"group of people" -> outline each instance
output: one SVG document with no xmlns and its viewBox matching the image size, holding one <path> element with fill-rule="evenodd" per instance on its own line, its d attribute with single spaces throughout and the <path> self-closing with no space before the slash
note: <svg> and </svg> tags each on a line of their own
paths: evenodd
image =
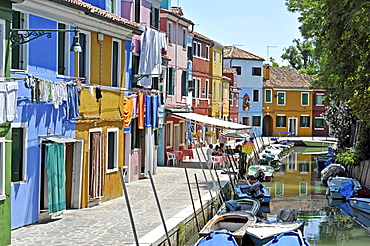
<svg viewBox="0 0 370 246">
<path fill-rule="evenodd" d="M 231 146 L 225 146 L 224 143 L 219 143 L 221 144 L 217 145 L 213 148 L 213 144 L 209 144 L 209 148 L 207 149 L 207 153 L 208 161 L 211 162 L 212 156 L 221 156 L 225 153 L 232 155 L 241 153 L 241 145 L 237 145 L 234 150 L 233 148 L 232 150 Z"/>
</svg>

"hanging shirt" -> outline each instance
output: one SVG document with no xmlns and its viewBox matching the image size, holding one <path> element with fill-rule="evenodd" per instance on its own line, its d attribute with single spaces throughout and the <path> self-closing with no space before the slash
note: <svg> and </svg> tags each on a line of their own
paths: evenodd
<svg viewBox="0 0 370 246">
<path fill-rule="evenodd" d="M 138 128 L 140 129 L 144 129 L 144 106 L 145 108 L 144 101 L 144 95 L 143 93 L 139 93 L 138 98 Z"/>
<path fill-rule="evenodd" d="M 152 97 L 147 95 L 145 95 L 145 127 L 152 127 L 152 109 Z"/>
<path fill-rule="evenodd" d="M 137 116 L 137 110 L 138 112 L 137 107 L 137 95 L 132 95 L 132 117 L 134 120 Z"/>
<path fill-rule="evenodd" d="M 130 125 L 132 118 L 132 110 L 133 104 L 132 106 L 133 98 L 131 97 L 124 97 L 123 104 L 124 102 L 123 113 L 124 122 L 123 126 L 126 127 Z"/>
</svg>

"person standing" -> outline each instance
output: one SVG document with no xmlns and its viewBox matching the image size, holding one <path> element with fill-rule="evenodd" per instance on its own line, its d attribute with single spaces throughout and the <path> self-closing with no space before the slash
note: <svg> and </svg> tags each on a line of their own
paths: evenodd
<svg viewBox="0 0 370 246">
<path fill-rule="evenodd" d="M 209 144 L 209 148 L 207 150 L 208 164 L 210 164 L 212 160 L 211 158 L 213 154 L 214 151 L 213 146 L 212 144 Z"/>
</svg>

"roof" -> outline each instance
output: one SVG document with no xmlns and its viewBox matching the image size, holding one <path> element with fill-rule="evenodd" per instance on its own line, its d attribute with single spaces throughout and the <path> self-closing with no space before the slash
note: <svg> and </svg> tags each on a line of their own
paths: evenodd
<svg viewBox="0 0 370 246">
<path fill-rule="evenodd" d="M 82 10 L 87 14 L 91 13 L 101 17 L 107 18 L 107 19 L 121 23 L 130 26 L 130 27 L 139 28 L 139 24 L 136 23 L 119 16 L 116 15 L 108 11 L 101 9 L 90 4 L 82 1 L 80 0 L 50 0 L 48 1 L 54 2 L 65 5 L 70 7 L 74 7 Z"/>
<path fill-rule="evenodd" d="M 310 75 L 302 73 L 299 73 L 296 69 L 292 68 L 280 67 L 270 67 L 270 79 L 265 81 L 264 83 L 264 87 L 281 88 L 310 88 L 311 84 L 310 82 L 314 80 Z"/>
<path fill-rule="evenodd" d="M 207 41 L 211 43 L 213 42 L 213 40 L 201 34 L 194 31 L 192 31 L 190 32 L 194 34 L 194 38 L 199 38 L 205 40 L 203 41 Z"/>
<path fill-rule="evenodd" d="M 264 61 L 264 58 L 261 57 L 253 54 L 244 50 L 238 48 L 234 46 L 225 46 L 224 49 L 224 54 L 223 58 L 226 59 L 236 59 L 251 60 Z"/>
<path fill-rule="evenodd" d="M 236 68 L 223 68 L 223 73 L 236 73 L 237 72 Z"/>
<path fill-rule="evenodd" d="M 171 11 L 176 14 L 180 16 L 183 16 L 184 15 L 181 7 L 171 7 Z"/>
<path fill-rule="evenodd" d="M 190 25 L 194 25 L 194 24 L 191 20 L 186 18 L 181 15 L 180 14 L 184 14 L 183 13 L 181 9 L 181 13 L 179 13 L 179 11 L 177 9 L 173 10 L 174 9 L 169 10 L 161 8 L 160 11 L 162 13 L 167 13 L 186 22 Z"/>
<path fill-rule="evenodd" d="M 189 120 L 192 122 L 199 122 L 212 125 L 223 128 L 224 129 L 231 129 L 238 130 L 238 133 L 244 132 L 252 128 L 249 126 L 232 122 L 227 121 L 220 119 L 218 119 L 211 117 L 195 113 L 172 113 L 173 116 L 178 117 Z"/>
</svg>

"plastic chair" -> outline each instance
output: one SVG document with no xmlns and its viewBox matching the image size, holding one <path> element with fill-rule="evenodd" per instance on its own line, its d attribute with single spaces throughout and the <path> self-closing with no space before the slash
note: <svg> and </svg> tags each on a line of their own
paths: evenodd
<svg viewBox="0 0 370 246">
<path fill-rule="evenodd" d="M 169 165 L 172 160 L 172 164 L 173 166 L 178 165 L 178 160 L 177 162 L 176 155 L 174 153 L 166 152 L 167 156 L 167 165 Z"/>
<path fill-rule="evenodd" d="M 211 156 L 211 169 L 218 168 L 219 165 L 221 168 L 221 157 L 219 156 Z"/>
</svg>

